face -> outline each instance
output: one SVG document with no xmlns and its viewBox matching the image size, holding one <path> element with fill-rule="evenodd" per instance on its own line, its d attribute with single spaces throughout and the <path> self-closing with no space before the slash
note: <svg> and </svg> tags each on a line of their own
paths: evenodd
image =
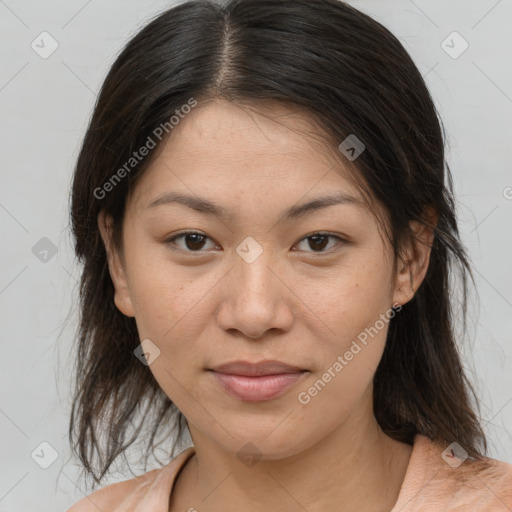
<svg viewBox="0 0 512 512">
<path fill-rule="evenodd" d="M 161 387 L 187 418 L 191 434 L 208 438 L 227 451 L 235 452 L 251 441 L 267 458 L 279 458 L 305 450 L 340 428 L 356 410 L 371 414 L 371 388 L 373 376 L 382 354 L 389 322 L 394 314 L 390 307 L 410 300 L 409 268 L 398 266 L 395 275 L 391 249 L 381 236 L 376 218 L 364 205 L 361 194 L 349 178 L 341 159 L 336 159 L 309 134 L 313 129 L 303 118 L 276 107 L 273 112 L 276 121 L 221 100 L 196 108 L 175 127 L 169 140 L 137 184 L 128 200 L 123 229 L 124 259 L 111 250 L 110 266 L 119 310 L 135 318 L 141 341 L 149 338 L 150 370 Z M 255 383 L 255 377 L 234 378 L 211 371 L 220 365 L 240 360 L 254 362 L 277 360 L 302 370 Z M 173 201 L 171 195 L 189 197 L 188 206 L 182 201 Z M 101 233 L 107 243 L 105 225 L 100 218 Z M 325 196 L 339 198 L 324 203 Z M 307 208 L 302 206 L 317 201 L 321 202 Z"/>
</svg>

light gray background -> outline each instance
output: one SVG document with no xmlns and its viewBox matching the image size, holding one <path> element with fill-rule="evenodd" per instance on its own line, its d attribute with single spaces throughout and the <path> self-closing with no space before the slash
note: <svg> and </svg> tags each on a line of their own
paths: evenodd
<svg viewBox="0 0 512 512">
<path fill-rule="evenodd" d="M 0 113 L 1 117 L 0 212 L 1 241 L 0 294 L 1 335 L 0 412 L 1 445 L 0 466 L 0 512 L 62 511 L 84 496 L 77 478 L 77 467 L 70 457 L 66 436 L 70 402 L 69 348 L 73 345 L 74 312 L 66 328 L 64 321 L 75 303 L 78 268 L 74 264 L 67 224 L 68 193 L 72 169 L 99 88 L 118 51 L 149 17 L 171 6 L 173 2 L 152 0 L 69 1 L 0 0 Z M 511 332 L 512 290 L 512 168 L 512 79 L 510 66 L 512 43 L 512 0 L 492 0 L 358 0 L 350 3 L 379 20 L 401 39 L 423 73 L 441 113 L 450 137 L 449 161 L 454 174 L 462 233 L 474 264 L 480 299 L 471 309 L 471 336 L 462 349 L 466 363 L 483 401 L 482 415 L 491 441 L 491 456 L 512 462 L 512 336 Z M 60 46 L 48 59 L 42 59 L 30 46 L 43 31 L 48 31 Z M 467 50 L 456 59 L 446 53 L 441 43 L 455 30 L 470 44 Z M 45 236 L 57 247 L 57 254 L 42 263 L 31 249 Z M 31 457 L 48 460 L 50 450 L 41 442 L 48 442 L 59 454 L 49 469 L 42 469 Z M 463 47 L 456 35 L 447 39 L 452 55 Z"/>
</svg>

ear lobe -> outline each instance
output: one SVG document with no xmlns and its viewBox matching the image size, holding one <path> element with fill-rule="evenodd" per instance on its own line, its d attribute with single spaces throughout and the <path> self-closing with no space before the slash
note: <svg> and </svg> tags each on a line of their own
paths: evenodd
<svg viewBox="0 0 512 512">
<path fill-rule="evenodd" d="M 110 276 L 114 286 L 115 291 L 114 300 L 117 307 L 124 315 L 131 317 L 135 317 L 134 312 L 125 271 L 122 261 L 113 241 L 113 219 L 102 210 L 99 214 L 97 220 L 100 233 L 105 247 Z"/>
<path fill-rule="evenodd" d="M 430 255 L 434 240 L 434 228 L 437 222 L 437 215 L 432 208 L 426 208 L 428 219 L 425 223 L 417 221 L 412 221 L 409 223 L 411 234 L 410 238 L 406 245 L 402 249 L 397 262 L 397 267 L 395 289 L 395 293 L 393 298 L 394 302 L 403 305 L 411 300 L 423 281 L 427 272 L 430 259 Z"/>
</svg>

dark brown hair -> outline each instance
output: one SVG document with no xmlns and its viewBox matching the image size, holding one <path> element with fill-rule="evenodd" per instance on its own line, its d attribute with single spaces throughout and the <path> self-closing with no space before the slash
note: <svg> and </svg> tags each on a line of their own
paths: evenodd
<svg viewBox="0 0 512 512">
<path fill-rule="evenodd" d="M 252 105 L 275 101 L 303 110 L 317 122 L 335 149 L 349 134 L 355 134 L 367 147 L 354 163 L 361 182 L 390 215 L 390 241 L 398 258 L 401 244 L 410 237 L 409 221 L 426 222 L 425 207 L 433 207 L 438 215 L 429 267 L 425 279 L 412 300 L 391 320 L 385 350 L 374 379 L 374 414 L 383 431 L 394 439 L 412 444 L 416 432 L 445 443 L 455 441 L 476 459 L 487 450 L 485 437 L 476 412 L 479 403 L 463 369 L 455 338 L 452 276 L 458 275 L 461 288 L 460 314 L 465 326 L 467 294 L 471 268 L 459 238 L 450 172 L 445 161 L 443 127 L 420 72 L 398 40 L 382 25 L 343 2 L 335 0 L 234 0 L 223 2 L 192 0 L 174 7 L 156 17 L 131 39 L 115 61 L 103 83 L 74 171 L 71 212 L 76 255 L 83 267 L 80 288 L 81 316 L 78 335 L 75 391 L 68 436 L 85 469 L 99 483 L 115 459 L 135 441 L 145 423 L 149 431 L 147 454 L 164 425 L 180 441 L 187 427 L 185 418 L 160 388 L 148 367 L 140 363 L 133 352 L 140 343 L 134 319 L 124 316 L 114 305 L 114 289 L 96 219 L 101 209 L 113 217 L 115 242 L 122 253 L 121 231 L 127 195 L 156 155 L 155 149 L 128 171 L 113 177 L 164 123 L 192 98 L 200 103 L 215 98 Z M 140 422 L 127 440 L 127 433 L 138 416 Z"/>
</svg>

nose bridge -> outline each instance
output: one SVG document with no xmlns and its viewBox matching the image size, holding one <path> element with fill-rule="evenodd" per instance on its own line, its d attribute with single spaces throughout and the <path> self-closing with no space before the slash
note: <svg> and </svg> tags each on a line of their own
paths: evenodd
<svg viewBox="0 0 512 512">
<path fill-rule="evenodd" d="M 275 301 L 275 294 L 276 278 L 271 269 L 273 260 L 272 252 L 270 247 L 263 248 L 263 246 L 252 237 L 247 237 L 236 249 L 237 257 L 235 257 L 235 278 L 237 282 L 236 288 L 240 288 L 241 298 L 247 297 L 251 302 L 255 300 L 263 305 Z"/>
<path fill-rule="evenodd" d="M 278 270 L 273 268 L 274 258 L 270 248 L 265 249 L 255 240 L 249 237 L 236 248 L 234 259 L 234 272 L 232 272 L 229 287 L 221 321 L 225 329 L 234 328 L 242 332 L 249 337 L 261 337 L 265 331 L 274 328 L 285 328 L 291 317 L 290 312 L 284 303 L 283 285 L 276 275 Z"/>
</svg>

